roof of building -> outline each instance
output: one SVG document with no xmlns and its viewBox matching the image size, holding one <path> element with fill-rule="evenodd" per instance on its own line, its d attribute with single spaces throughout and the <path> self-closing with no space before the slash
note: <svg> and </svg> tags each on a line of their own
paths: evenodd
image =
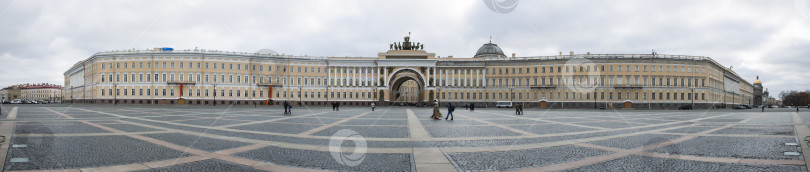
<svg viewBox="0 0 810 172">
<path fill-rule="evenodd" d="M 760 81 L 758 76 L 757 75 L 755 82 L 754 80 L 753 84 L 758 85 L 756 84 L 760 85 L 763 83 Z"/>
<path fill-rule="evenodd" d="M 504 58 L 506 57 L 502 50 L 497 46 L 499 45 L 490 42 L 490 43 L 485 44 L 480 47 L 474 57 L 477 58 L 488 58 L 499 57 Z"/>
<path fill-rule="evenodd" d="M 33 85 L 28 85 L 21 88 L 24 89 L 43 89 L 50 88 L 61 89 L 62 87 L 62 86 L 50 84 L 31 84 Z"/>
</svg>

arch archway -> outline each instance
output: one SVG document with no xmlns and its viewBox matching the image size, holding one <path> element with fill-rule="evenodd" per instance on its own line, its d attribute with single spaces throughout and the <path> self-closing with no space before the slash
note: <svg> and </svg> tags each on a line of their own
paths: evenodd
<svg viewBox="0 0 810 172">
<path fill-rule="evenodd" d="M 404 68 L 396 71 L 390 77 L 389 101 L 393 103 L 414 103 L 423 102 L 425 99 L 424 89 L 425 81 L 421 74 L 417 70 L 408 68 Z M 404 96 L 413 96 L 412 98 L 404 99 L 403 95 Z M 402 88 L 408 88 L 405 90 Z"/>
</svg>

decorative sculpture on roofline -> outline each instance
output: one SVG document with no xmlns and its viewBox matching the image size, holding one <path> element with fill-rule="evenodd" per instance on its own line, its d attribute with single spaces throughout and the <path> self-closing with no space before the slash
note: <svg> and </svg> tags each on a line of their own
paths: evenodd
<svg viewBox="0 0 810 172">
<path fill-rule="evenodd" d="M 410 32 L 407 34 L 409 35 L 404 37 L 404 41 L 402 42 L 394 42 L 393 44 L 389 44 L 389 50 L 423 50 L 425 45 L 418 42 L 410 42 Z"/>
</svg>

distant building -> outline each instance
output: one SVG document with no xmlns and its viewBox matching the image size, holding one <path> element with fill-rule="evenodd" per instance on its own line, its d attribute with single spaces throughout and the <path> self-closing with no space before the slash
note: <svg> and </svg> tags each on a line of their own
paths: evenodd
<svg viewBox="0 0 810 172">
<path fill-rule="evenodd" d="M 21 88 L 26 85 L 24 84 L 19 84 L 17 85 L 9 86 L 2 89 L 4 91 L 3 95 L 5 95 L 5 100 L 8 100 L 21 99 Z"/>
<path fill-rule="evenodd" d="M 9 101 L 11 100 L 8 95 L 8 90 L 0 90 L 0 101 Z"/>
<path fill-rule="evenodd" d="M 441 102 L 493 104 L 497 101 L 511 101 L 524 103 L 528 107 L 551 108 L 593 108 L 600 106 L 611 108 L 660 109 L 674 109 L 686 104 L 692 104 L 697 108 L 722 107 L 753 103 L 754 86 L 711 58 L 702 56 L 651 54 L 564 54 L 544 56 L 508 56 L 494 43 L 486 43 L 470 58 L 439 57 L 424 50 L 424 44 L 411 42 L 409 35 L 404 41 L 391 43 L 388 51 L 378 53 L 376 57 L 314 57 L 273 54 L 193 50 L 153 49 L 100 52 L 78 62 L 63 74 L 65 79 L 65 99 L 88 103 L 162 104 L 232 104 L 277 103 L 285 101 L 298 101 L 305 105 L 326 105 L 333 101 L 351 105 L 367 105 L 373 102 L 382 105 L 409 102 L 427 103 L 437 100 Z"/>
<path fill-rule="evenodd" d="M 766 100 L 767 96 L 763 96 L 763 88 L 762 83 L 759 78 L 758 75 L 753 83 L 753 106 L 759 106 L 763 105 Z"/>
<path fill-rule="evenodd" d="M 50 84 L 30 84 L 32 85 L 27 85 L 21 88 L 21 99 L 34 100 L 58 101 L 62 101 L 62 87 L 58 85 Z"/>
</svg>

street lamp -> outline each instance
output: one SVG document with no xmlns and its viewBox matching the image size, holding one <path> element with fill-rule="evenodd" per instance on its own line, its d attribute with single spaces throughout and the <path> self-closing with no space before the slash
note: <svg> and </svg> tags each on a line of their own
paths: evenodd
<svg viewBox="0 0 810 172">
<path fill-rule="evenodd" d="M 509 96 L 510 98 L 510 102 L 514 101 L 513 100 L 514 95 L 513 92 L 514 87 L 509 87 L 510 92 Z"/>
<path fill-rule="evenodd" d="M 371 96 L 373 100 L 372 101 L 372 102 L 376 102 L 377 100 L 377 87 L 374 87 L 373 90 L 373 96 Z"/>
<path fill-rule="evenodd" d="M 298 93 L 299 100 L 298 104 L 300 105 L 298 106 L 302 106 L 302 95 L 301 97 L 302 90 L 302 86 L 298 86 L 299 90 L 299 95 Z"/>
<path fill-rule="evenodd" d="M 694 88 L 695 87 L 691 88 L 691 95 L 690 99 L 691 99 L 692 108 L 694 108 L 694 101 L 698 96 L 697 97 L 694 91 L 696 89 Z"/>
<path fill-rule="evenodd" d="M 74 102 L 73 95 L 73 90 L 74 86 L 71 86 L 71 104 L 75 103 Z"/>
<path fill-rule="evenodd" d="M 117 105 L 117 96 L 118 94 L 117 83 L 112 84 L 114 85 L 114 88 L 113 89 L 115 90 L 114 99 L 114 105 Z M 71 96 L 72 98 L 72 93 Z"/>
<path fill-rule="evenodd" d="M 218 84 L 213 84 L 213 90 L 214 96 L 213 101 L 214 99 L 213 104 L 213 106 L 216 106 L 217 103 L 216 98 L 217 94 L 216 89 L 216 85 Z"/>
<path fill-rule="evenodd" d="M 438 105 L 441 100 L 441 98 L 443 95 L 441 91 L 442 87 L 440 86 L 438 87 L 437 88 L 438 92 L 437 93 L 437 97 L 438 101 L 436 102 L 437 104 Z"/>
</svg>

